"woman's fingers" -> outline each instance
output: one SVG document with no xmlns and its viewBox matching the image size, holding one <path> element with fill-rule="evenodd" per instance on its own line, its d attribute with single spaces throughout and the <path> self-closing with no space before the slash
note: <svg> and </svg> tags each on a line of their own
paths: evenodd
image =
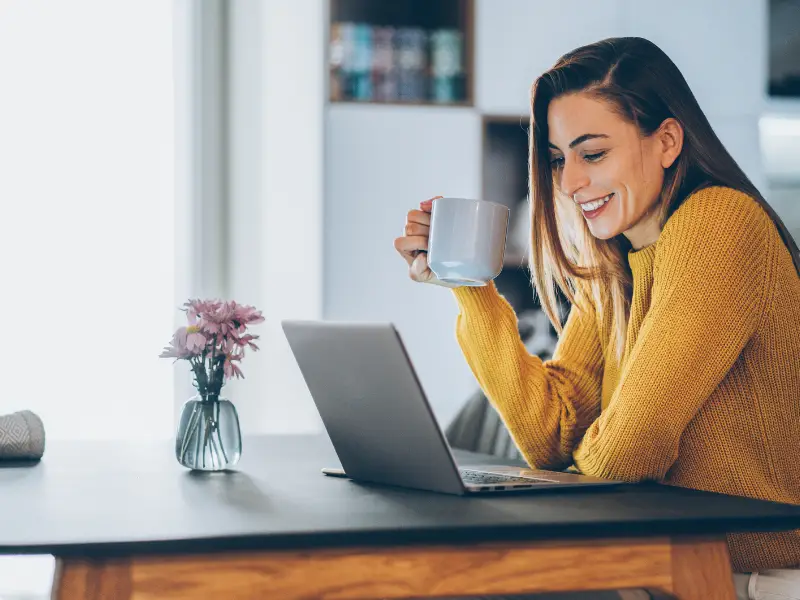
<svg viewBox="0 0 800 600">
<path fill-rule="evenodd" d="M 408 222 L 405 226 L 403 235 L 408 236 L 428 236 L 430 227 L 427 225 L 415 222 Z"/>
<path fill-rule="evenodd" d="M 436 196 L 432 198 L 421 202 L 420 204 L 420 208 L 424 211 L 429 213 L 432 209 L 432 205 L 434 200 L 442 198 L 442 196 Z"/>
<path fill-rule="evenodd" d="M 434 283 L 438 282 L 428 266 L 427 259 L 428 242 L 430 229 L 433 201 L 443 196 L 436 196 L 420 203 L 419 209 L 413 209 L 408 212 L 402 236 L 395 239 L 394 244 L 395 248 L 407 262 L 409 266 L 409 275 L 413 281 Z"/>
<path fill-rule="evenodd" d="M 428 247 L 428 237 L 426 236 L 415 235 L 409 236 L 405 235 L 395 239 L 394 245 L 397 251 L 401 253 L 410 265 L 420 251 L 427 251 Z"/>
<path fill-rule="evenodd" d="M 431 216 L 430 212 L 426 212 L 422 210 L 413 209 L 407 213 L 407 223 L 418 223 L 424 225 L 430 225 L 431 220 Z"/>
</svg>

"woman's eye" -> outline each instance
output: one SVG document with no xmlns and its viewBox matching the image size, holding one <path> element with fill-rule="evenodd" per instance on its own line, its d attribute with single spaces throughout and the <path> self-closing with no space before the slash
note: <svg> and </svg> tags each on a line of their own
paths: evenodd
<svg viewBox="0 0 800 600">
<path fill-rule="evenodd" d="M 564 157 L 552 157 L 550 161 L 551 167 L 554 168 L 560 168 L 563 166 L 564 162 Z"/>
<path fill-rule="evenodd" d="M 601 151 L 601 152 L 586 154 L 585 153 L 584 158 L 590 162 L 595 162 L 599 160 L 603 157 L 604 157 L 606 153 L 605 151 Z"/>
</svg>

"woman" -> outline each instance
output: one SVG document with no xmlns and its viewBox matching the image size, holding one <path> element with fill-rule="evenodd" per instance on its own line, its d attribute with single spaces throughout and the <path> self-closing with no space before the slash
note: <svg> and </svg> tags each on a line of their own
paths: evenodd
<svg viewBox="0 0 800 600">
<path fill-rule="evenodd" d="M 519 339 L 514 312 L 493 286 L 456 288 L 458 340 L 471 369 L 528 462 L 538 468 L 562 469 L 571 465 L 589 475 L 632 482 L 654 480 L 673 485 L 790 503 L 800 503 L 800 255 L 790 233 L 719 141 L 676 65 L 655 45 L 641 38 L 608 39 L 569 52 L 533 84 L 530 131 L 531 266 L 535 288 L 561 339 L 551 362 L 528 354 Z M 746 573 L 800 567 L 800 531 L 730 535 L 728 543 L 735 572 Z M 433 199 L 409 212 L 404 236 L 395 241 L 414 281 L 441 284 L 428 268 L 425 253 Z M 554 286 L 570 299 L 572 307 L 562 331 Z M 748 577 L 736 577 L 744 599 Z"/>
</svg>

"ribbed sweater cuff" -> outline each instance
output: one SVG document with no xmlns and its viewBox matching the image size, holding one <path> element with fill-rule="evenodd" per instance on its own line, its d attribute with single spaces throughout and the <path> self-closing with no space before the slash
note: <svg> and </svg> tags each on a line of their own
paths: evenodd
<svg viewBox="0 0 800 600">
<path fill-rule="evenodd" d="M 486 286 L 474 287 L 465 286 L 453 288 L 453 294 L 461 311 L 466 313 L 473 312 L 490 312 L 495 310 L 501 298 L 493 281 L 491 281 Z"/>
</svg>

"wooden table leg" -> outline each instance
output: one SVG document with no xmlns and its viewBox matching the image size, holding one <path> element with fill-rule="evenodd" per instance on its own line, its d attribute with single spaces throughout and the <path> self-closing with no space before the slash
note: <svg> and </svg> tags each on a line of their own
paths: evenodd
<svg viewBox="0 0 800 600">
<path fill-rule="evenodd" d="M 195 600 L 213 598 L 232 600 L 268 599 L 293 600 L 331 599 L 356 600 L 514 594 L 645 588 L 682 600 L 735 600 L 730 563 L 724 538 L 631 538 L 625 539 L 500 543 L 451 546 L 442 545 L 247 552 L 175 556 L 154 556 L 104 560 L 60 559 L 53 600 Z"/>
<path fill-rule="evenodd" d="M 736 596 L 728 548 L 724 538 L 714 539 L 699 539 L 675 537 L 671 539 L 672 577 L 672 592 L 674 596 L 683 600 L 735 600 Z"/>
<path fill-rule="evenodd" d="M 52 600 L 130 600 L 132 596 L 131 566 L 128 560 L 81 559 L 75 558 L 62 559 L 57 557 L 52 596 Z"/>
</svg>

